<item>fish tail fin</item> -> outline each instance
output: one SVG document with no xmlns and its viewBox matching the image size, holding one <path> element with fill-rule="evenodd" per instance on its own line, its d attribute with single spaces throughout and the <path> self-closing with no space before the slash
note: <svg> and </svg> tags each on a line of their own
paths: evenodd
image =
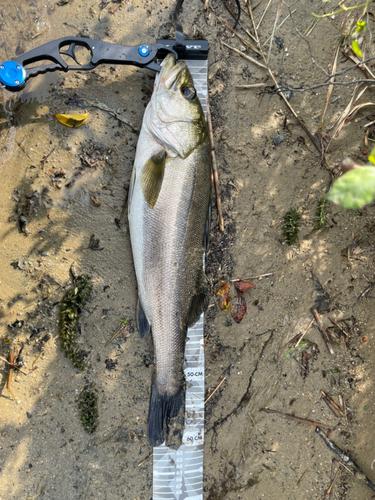
<svg viewBox="0 0 375 500">
<path fill-rule="evenodd" d="M 184 392 L 182 389 L 174 395 L 165 394 L 161 394 L 158 390 L 157 386 L 153 382 L 152 387 L 149 410 L 148 425 L 148 435 L 150 443 L 153 447 L 162 445 L 166 440 L 168 427 L 170 419 L 176 417 L 184 403 Z"/>
</svg>

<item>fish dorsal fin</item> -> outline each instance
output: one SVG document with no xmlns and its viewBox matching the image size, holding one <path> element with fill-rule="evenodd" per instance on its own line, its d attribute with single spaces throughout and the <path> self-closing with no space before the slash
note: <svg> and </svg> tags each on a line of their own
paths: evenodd
<svg viewBox="0 0 375 500">
<path fill-rule="evenodd" d="M 148 206 L 152 209 L 156 203 L 160 192 L 163 180 L 165 167 L 165 150 L 155 154 L 148 159 L 142 170 L 141 177 L 141 185 L 144 198 Z"/>
</svg>

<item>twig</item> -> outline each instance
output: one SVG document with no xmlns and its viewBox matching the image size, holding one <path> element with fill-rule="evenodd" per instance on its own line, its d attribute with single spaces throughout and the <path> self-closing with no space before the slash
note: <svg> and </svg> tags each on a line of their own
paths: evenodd
<svg viewBox="0 0 375 500">
<path fill-rule="evenodd" d="M 54 151 L 55 151 L 56 147 L 54 147 L 48 154 L 44 155 L 41 161 L 40 160 L 40 165 L 42 169 L 44 168 L 45 164 L 50 156 L 51 156 Z"/>
<path fill-rule="evenodd" d="M 209 132 L 211 151 L 212 168 L 213 176 L 215 191 L 216 202 L 218 215 L 218 222 L 220 231 L 224 231 L 224 223 L 222 213 L 222 209 L 220 193 L 218 173 L 217 168 L 215 151 L 214 144 L 212 125 L 210 108 L 208 100 L 207 103 L 207 121 Z"/>
<path fill-rule="evenodd" d="M 331 75 L 330 75 L 329 79 L 330 78 L 343 75 L 352 70 L 355 69 L 360 66 L 375 59 L 375 56 L 373 56 L 369 58 L 354 64 L 354 65 L 350 67 L 338 72 Z M 345 56 L 350 57 L 348 55 L 344 53 Z"/>
<path fill-rule="evenodd" d="M 295 348 L 298 347 L 298 346 L 302 340 L 305 335 L 311 327 L 314 321 L 315 320 L 311 320 L 309 324 L 306 329 L 302 332 L 301 336 L 298 341 L 296 345 L 295 344 Z"/>
<path fill-rule="evenodd" d="M 306 126 L 301 118 L 297 114 L 293 108 L 288 101 L 283 92 L 279 92 L 286 105 L 293 115 L 298 121 L 300 125 L 304 131 L 316 148 L 321 155 L 321 148 L 319 143 L 315 137 L 311 133 Z M 267 64 L 266 59 L 260 45 L 258 34 L 256 29 L 250 1 L 246 4 L 248 5 L 249 16 L 250 16 L 254 31 L 258 49 L 259 49 L 264 62 L 267 66 L 267 70 L 273 81 L 277 89 L 279 85 L 274 75 L 271 70 Z"/>
<path fill-rule="evenodd" d="M 356 123 L 357 123 L 365 119 L 366 119 L 375 114 L 375 112 L 373 111 L 369 113 L 358 118 L 353 121 Z M 366 136 L 365 141 L 365 145 L 367 148 L 368 144 L 366 142 Z M 368 136 L 368 132 L 367 131 L 366 135 L 367 137 Z M 375 103 L 374 104 L 375 106 Z"/>
<path fill-rule="evenodd" d="M 16 364 L 12 363 L 4 358 L 0 356 L 0 360 L 4 361 L 4 362 L 13 367 L 13 366 Z"/>
<path fill-rule="evenodd" d="M 264 11 L 258 24 L 256 28 L 258 30 L 261 23 L 262 22 L 265 15 L 272 1 L 273 0 L 269 0 L 269 1 Z"/>
<path fill-rule="evenodd" d="M 375 284 L 375 282 L 374 282 L 372 283 L 371 283 L 369 287 L 368 287 L 358 296 L 357 301 L 358 301 L 364 297 L 372 288 Z"/>
<path fill-rule="evenodd" d="M 236 35 L 243 44 L 247 46 L 252 50 L 259 55 L 260 55 L 259 51 L 253 47 L 250 43 L 247 42 L 224 20 L 222 18 L 218 17 L 218 18 L 230 31 Z"/>
<path fill-rule="evenodd" d="M 374 75 L 364 61 L 360 61 L 353 52 L 351 46 L 350 49 L 342 50 L 342 54 L 348 59 L 349 59 L 362 71 L 366 78 L 371 78 L 375 79 L 375 75 Z"/>
<path fill-rule="evenodd" d="M 323 126 L 324 120 L 329 103 L 333 90 L 333 85 L 329 85 L 327 93 L 326 104 L 322 115 L 320 128 L 323 130 Z M 334 58 L 334 61 L 332 67 L 332 72 L 335 73 L 337 66 L 338 56 L 341 44 L 341 39 L 339 44 L 338 44 Z M 332 77 L 331 82 L 334 82 L 334 77 Z"/>
<path fill-rule="evenodd" d="M 281 14 L 281 12 L 283 4 L 281 2 L 278 7 L 274 23 L 271 39 L 267 56 L 267 65 L 269 62 L 272 46 L 272 44 L 276 27 L 276 25 Z M 257 28 L 259 28 L 260 22 L 259 23 Z"/>
<path fill-rule="evenodd" d="M 275 30 L 275 32 L 273 34 L 277 32 L 282 25 L 286 22 L 289 17 L 297 11 L 297 9 L 294 9 L 291 14 L 287 14 L 289 15 L 279 24 Z M 271 38 L 271 36 L 270 36 L 263 45 L 264 48 L 267 45 Z"/>
<path fill-rule="evenodd" d="M 285 419 L 295 421 L 299 423 L 303 423 L 309 425 L 315 426 L 318 428 L 327 429 L 325 430 L 330 430 L 330 428 L 328 425 L 322 424 L 318 422 L 288 414 L 283 413 L 279 411 L 266 408 L 264 408 L 259 411 L 262 411 L 266 413 L 275 414 Z"/>
<path fill-rule="evenodd" d="M 375 121 L 373 121 L 369 123 L 365 125 L 364 124 L 364 128 L 367 128 L 371 126 L 375 123 Z"/>
<path fill-rule="evenodd" d="M 326 494 L 330 495 L 335 482 L 341 467 L 341 465 L 339 465 L 333 478 L 329 487 L 326 492 Z"/>
<path fill-rule="evenodd" d="M 338 323 L 328 316 L 327 316 L 330 322 L 335 326 L 344 334 L 348 337 L 349 337 L 349 335 L 342 327 L 338 325 Z"/>
<path fill-rule="evenodd" d="M 288 9 L 294 28 L 297 33 L 304 41 L 307 44 L 310 56 L 313 63 L 314 64 L 327 76 L 328 76 L 328 72 L 321 66 L 317 63 L 313 55 L 312 49 L 311 48 L 310 43 L 307 39 L 307 37 L 300 32 L 294 20 L 293 13 L 290 7 L 287 3 L 283 2 L 283 3 Z"/>
<path fill-rule="evenodd" d="M 226 376 L 225 376 L 214 390 L 209 396 L 205 399 L 204 404 L 206 404 L 216 392 L 224 382 L 226 380 Z"/>
<path fill-rule="evenodd" d="M 235 48 L 230 46 L 224 42 L 221 43 L 228 48 L 241 56 L 251 62 L 262 68 L 267 70 L 268 68 L 264 65 L 253 58 L 245 54 L 239 50 Z"/>
<path fill-rule="evenodd" d="M 340 458 L 346 465 L 351 467 L 354 471 L 354 475 L 360 480 L 364 482 L 371 490 L 375 491 L 375 484 L 371 482 L 363 472 L 353 460 L 344 452 L 328 438 L 328 437 L 321 429 L 317 427 L 315 431 L 324 441 L 330 450 L 337 454 Z"/>
<path fill-rule="evenodd" d="M 269 84 L 263 83 L 259 83 L 257 84 L 240 85 L 236 85 L 235 88 L 242 89 L 260 88 L 269 86 Z"/>
<path fill-rule="evenodd" d="M 9 355 L 9 366 L 6 386 L 9 391 L 10 391 L 10 387 L 13 370 L 14 362 L 15 360 L 16 350 L 15 346 L 11 346 L 10 348 Z"/>
<path fill-rule="evenodd" d="M 322 397 L 328 401 L 339 413 L 341 416 L 345 416 L 341 409 L 339 407 L 331 398 L 325 391 L 321 390 Z"/>
<path fill-rule="evenodd" d="M 301 337 L 301 333 L 299 333 L 297 334 L 285 344 L 285 347 L 290 348 L 294 348 L 296 347 L 295 344 L 300 338 Z"/>
<path fill-rule="evenodd" d="M 308 469 L 306 469 L 297 482 L 295 486 L 296 487 L 297 487 L 306 473 Z"/>
<path fill-rule="evenodd" d="M 363 7 L 367 7 L 371 0 L 368 0 L 368 1 L 362 4 L 350 7 L 344 7 L 343 2 L 341 5 L 343 6 L 338 10 L 327 14 L 321 15 L 319 15 L 312 13 L 312 16 L 316 18 L 322 18 L 334 16 L 334 15 L 353 10 Z"/>
<path fill-rule="evenodd" d="M 133 132 L 138 133 L 139 133 L 139 131 L 130 121 L 125 118 L 122 117 L 112 110 L 106 105 L 102 103 L 97 103 L 90 101 L 86 99 L 82 99 L 82 101 L 86 103 L 87 106 L 89 106 L 100 109 L 106 112 L 118 120 L 125 124 L 132 129 Z"/>
<path fill-rule="evenodd" d="M 257 279 L 274 275 L 273 271 L 272 273 L 268 273 L 255 276 L 243 278 L 239 278 L 230 280 L 231 282 L 244 281 L 252 279 Z"/>
<path fill-rule="evenodd" d="M 375 84 L 375 80 L 371 79 L 358 79 L 360 80 L 355 80 L 348 82 L 326 82 L 318 84 L 313 85 L 309 87 L 298 87 L 287 86 L 287 90 L 291 90 L 295 93 L 301 93 L 314 90 L 318 88 L 325 87 L 330 85 L 341 86 L 347 86 L 355 84 L 366 83 L 370 83 Z M 276 85 L 278 85 L 277 82 Z M 282 94 L 282 92 L 279 93 Z"/>
<path fill-rule="evenodd" d="M 313 310 L 314 317 L 315 315 L 317 329 L 319 330 L 324 340 L 328 350 L 329 350 L 330 354 L 334 354 L 332 347 L 322 323 L 321 319 L 316 309 Z"/>
<path fill-rule="evenodd" d="M 329 404 L 327 400 L 324 397 L 323 400 L 327 407 L 333 415 L 335 418 L 339 418 L 337 414 Z"/>
<path fill-rule="evenodd" d="M 294 355 L 292 357 L 301 368 L 305 371 L 307 371 L 306 367 L 305 367 L 298 361 Z"/>
<path fill-rule="evenodd" d="M 144 463 L 151 457 L 152 457 L 153 453 L 152 451 L 146 458 L 139 463 L 138 462 L 138 467 L 139 467 Z"/>
</svg>

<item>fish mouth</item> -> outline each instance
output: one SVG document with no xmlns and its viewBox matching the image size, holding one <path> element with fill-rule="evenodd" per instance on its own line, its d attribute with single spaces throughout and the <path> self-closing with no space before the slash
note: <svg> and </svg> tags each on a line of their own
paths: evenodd
<svg viewBox="0 0 375 500">
<path fill-rule="evenodd" d="M 184 70 L 187 70 L 186 64 L 182 61 L 176 62 L 173 54 L 169 53 L 162 62 L 161 65 L 162 69 L 160 73 L 159 80 L 159 84 L 163 86 L 168 90 L 172 88 L 177 81 Z"/>
</svg>

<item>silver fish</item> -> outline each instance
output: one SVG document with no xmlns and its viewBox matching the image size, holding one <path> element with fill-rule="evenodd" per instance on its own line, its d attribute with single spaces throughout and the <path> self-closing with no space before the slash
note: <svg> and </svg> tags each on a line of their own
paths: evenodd
<svg viewBox="0 0 375 500">
<path fill-rule="evenodd" d="M 129 190 L 128 211 L 131 243 L 138 287 L 138 325 L 141 337 L 152 330 L 155 360 L 149 412 L 148 429 L 149 440 L 153 446 L 161 445 L 166 439 L 169 420 L 177 415 L 184 402 L 183 358 L 187 328 L 195 323 L 207 306 L 208 297 L 207 288 L 202 269 L 202 261 L 209 229 L 211 189 L 211 165 L 209 139 L 205 119 L 189 70 L 184 62 L 175 62 L 173 55 L 169 53 L 162 63 L 162 69 L 156 80 L 153 94 L 144 114 L 143 123 L 137 146 L 135 161 Z"/>
</svg>

